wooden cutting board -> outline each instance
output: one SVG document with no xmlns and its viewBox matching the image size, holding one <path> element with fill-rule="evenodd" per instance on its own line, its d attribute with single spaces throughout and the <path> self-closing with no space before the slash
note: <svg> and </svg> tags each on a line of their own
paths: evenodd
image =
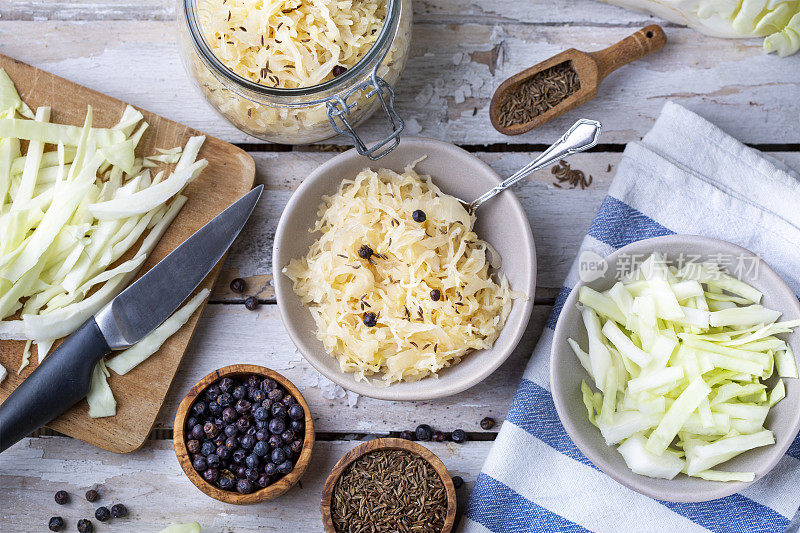
<svg viewBox="0 0 800 533">
<path fill-rule="evenodd" d="M 201 307 L 180 331 L 170 338 L 157 353 L 124 376 L 112 373 L 109 382 L 117 402 L 117 416 L 92 420 L 88 415 L 88 404 L 84 400 L 47 425 L 55 430 L 112 452 L 127 453 L 136 450 L 144 443 L 151 430 L 204 307 Z M 198 157 L 208 159 L 209 166 L 186 188 L 187 202 L 148 259 L 140 273 L 144 273 L 211 219 L 252 188 L 255 176 L 255 162 L 245 151 L 208 135 Z M 125 103 L 0 54 L 0 65 L 13 80 L 23 100 L 33 109 L 43 105 L 51 106 L 51 122 L 83 126 L 88 104 L 93 107 L 94 126 L 109 127 L 117 123 L 125 107 Z M 156 149 L 183 146 L 190 137 L 201 132 L 145 111 L 141 110 L 149 126 L 136 153 L 150 156 Z M 0 401 L 4 400 L 36 367 L 37 355 L 34 348 L 30 365 L 17 375 L 25 342 L 0 341 L 0 361 L 10 374 L 0 386 Z M 221 267 L 221 261 L 203 282 L 200 287 L 212 289 Z"/>
</svg>

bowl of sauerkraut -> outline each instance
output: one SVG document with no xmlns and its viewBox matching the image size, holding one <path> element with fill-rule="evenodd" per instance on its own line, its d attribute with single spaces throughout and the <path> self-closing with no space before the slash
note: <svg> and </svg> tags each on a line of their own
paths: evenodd
<svg viewBox="0 0 800 533">
<path fill-rule="evenodd" d="M 481 208 L 476 216 L 468 213 L 456 198 L 472 199 L 501 182 L 496 173 L 478 158 L 446 142 L 408 138 L 377 164 L 351 150 L 331 159 L 308 177 L 291 198 L 277 227 L 273 256 L 274 284 L 282 320 L 299 351 L 317 370 L 346 389 L 375 398 L 397 400 L 423 400 L 456 394 L 482 381 L 506 360 L 522 337 L 532 310 L 536 276 L 535 248 L 528 219 L 514 194 L 506 191 Z"/>
</svg>

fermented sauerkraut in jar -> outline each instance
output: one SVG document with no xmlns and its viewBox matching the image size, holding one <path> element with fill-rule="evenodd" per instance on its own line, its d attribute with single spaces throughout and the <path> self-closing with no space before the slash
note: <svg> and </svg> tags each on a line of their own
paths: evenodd
<svg viewBox="0 0 800 533">
<path fill-rule="evenodd" d="M 338 130 L 347 132 L 374 111 L 382 98 L 389 103 L 389 122 L 396 126 L 391 106 L 392 90 L 405 64 L 410 44 L 411 0 L 181 0 L 183 7 L 181 45 L 185 62 L 209 102 L 233 124 L 248 134 L 270 141 L 292 144 L 314 142 L 334 135 Z M 331 122 L 341 118 L 348 122 L 335 129 Z"/>
<path fill-rule="evenodd" d="M 454 197 L 443 194 L 428 176 L 418 175 L 411 165 L 402 175 L 388 169 L 362 171 L 353 179 L 343 180 L 336 195 L 323 198 L 314 232 L 321 233 L 305 257 L 293 259 L 282 271 L 292 280 L 294 290 L 309 309 L 317 326 L 316 334 L 328 353 L 337 359 L 343 372 L 353 372 L 360 381 L 381 373 L 384 384 L 418 380 L 457 363 L 471 351 L 490 348 L 500 334 L 516 297 L 525 296 L 511 291 L 507 279 L 496 270 L 501 266 L 497 252 L 473 232 L 474 217 Z"/>
<path fill-rule="evenodd" d="M 300 88 L 313 86 L 338 76 L 354 66 L 375 43 L 386 16 L 386 2 L 377 0 L 349 0 L 345 1 L 315 0 L 198 0 L 200 27 L 212 51 L 227 67 L 240 76 L 263 85 L 285 88 Z"/>
</svg>

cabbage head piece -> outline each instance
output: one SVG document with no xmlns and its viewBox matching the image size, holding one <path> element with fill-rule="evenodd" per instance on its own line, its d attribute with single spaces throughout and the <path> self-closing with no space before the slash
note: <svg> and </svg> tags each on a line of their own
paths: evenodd
<svg viewBox="0 0 800 533">
<path fill-rule="evenodd" d="M 710 36 L 729 38 L 765 37 L 764 50 L 769 53 L 775 52 L 781 57 L 792 55 L 800 50 L 800 0 L 603 0 L 608 3 L 647 12 L 675 23 L 685 25 Z"/>
</svg>

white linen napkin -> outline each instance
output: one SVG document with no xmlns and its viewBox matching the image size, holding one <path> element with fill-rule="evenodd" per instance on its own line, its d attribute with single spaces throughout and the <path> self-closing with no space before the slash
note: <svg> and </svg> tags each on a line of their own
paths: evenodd
<svg viewBox="0 0 800 533">
<path fill-rule="evenodd" d="M 798 437 L 773 471 L 737 495 L 705 503 L 687 504 L 658 501 L 627 489 L 601 472 L 579 451 L 561 426 L 549 390 L 549 363 L 553 329 L 566 296 L 579 279 L 574 263 L 529 363 L 505 421 L 475 484 L 461 529 L 467 533 L 545 531 L 654 532 L 658 531 L 785 532 L 800 503 L 800 441 Z M 674 233 L 703 235 L 729 241 L 756 252 L 800 295 L 800 177 L 783 164 L 741 144 L 715 126 L 677 104 L 667 102 L 652 130 L 641 141 L 627 145 L 612 185 L 581 247 L 604 256 L 633 241 Z"/>
</svg>

